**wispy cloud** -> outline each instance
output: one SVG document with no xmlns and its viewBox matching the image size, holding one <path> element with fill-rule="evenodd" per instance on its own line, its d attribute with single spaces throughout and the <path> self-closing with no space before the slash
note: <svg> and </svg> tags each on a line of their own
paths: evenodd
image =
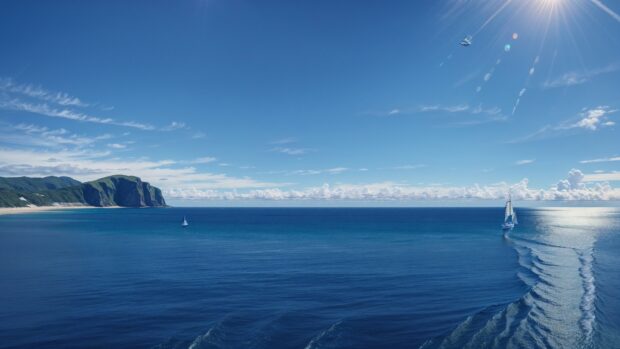
<svg viewBox="0 0 620 349">
<path fill-rule="evenodd" d="M 591 132 L 599 130 L 601 128 L 615 125 L 615 121 L 609 120 L 609 115 L 616 112 L 616 109 L 612 109 L 608 106 L 600 106 L 592 108 L 586 109 L 579 113 L 578 119 L 572 118 L 556 125 L 547 125 L 528 135 L 511 140 L 507 143 L 518 143 L 568 135 L 574 134 L 581 130 L 586 130 Z"/>
<path fill-rule="evenodd" d="M 519 160 L 515 162 L 515 165 L 519 166 L 524 165 L 530 164 L 536 161 L 534 160 L 536 159 L 522 159 L 524 160 Z"/>
<path fill-rule="evenodd" d="M 426 105 L 420 106 L 418 111 L 422 113 L 429 112 L 436 112 L 438 111 L 452 113 L 456 113 L 465 112 L 470 110 L 470 106 L 466 104 L 454 105 L 439 105 Z"/>
<path fill-rule="evenodd" d="M 612 162 L 620 161 L 620 156 L 615 156 L 613 157 L 601 158 L 585 160 L 580 161 L 580 163 L 584 164 L 593 163 Z"/>
<path fill-rule="evenodd" d="M 174 121 L 168 125 L 161 128 L 162 131 L 172 131 L 181 129 L 186 128 L 186 124 L 184 122 L 180 122 Z"/>
<path fill-rule="evenodd" d="M 286 137 L 269 142 L 269 144 L 276 146 L 270 149 L 269 151 L 294 156 L 300 156 L 316 150 L 313 149 L 294 146 L 298 141 L 295 137 Z"/>
<path fill-rule="evenodd" d="M 135 128 L 143 130 L 155 130 L 154 126 L 147 124 L 131 121 L 120 121 L 110 118 L 103 118 L 79 112 L 66 108 L 58 108 L 52 107 L 47 104 L 34 104 L 26 102 L 23 102 L 17 99 L 11 99 L 9 100 L 0 101 L 0 108 L 4 109 L 28 112 L 55 118 L 61 118 L 75 121 L 114 125 Z"/>
<path fill-rule="evenodd" d="M 542 87 L 546 89 L 562 87 L 568 87 L 585 83 L 600 75 L 616 72 L 620 69 L 620 64 L 614 63 L 607 66 L 600 68 L 588 70 L 580 71 L 573 71 L 565 73 L 562 75 L 553 79 L 545 81 L 542 86 Z"/>
<path fill-rule="evenodd" d="M 92 145 L 98 141 L 110 139 L 113 136 L 109 134 L 102 134 L 97 136 L 89 137 L 72 133 L 64 128 L 52 129 L 47 127 L 30 124 L 21 123 L 16 125 L 5 123 L 0 123 L 0 142 L 6 144 L 27 146 L 55 148 L 58 147 L 72 147 L 79 148 Z"/>
<path fill-rule="evenodd" d="M 424 104 L 414 108 L 393 109 L 389 111 L 369 113 L 372 115 L 385 116 L 390 116 L 413 115 L 418 114 L 457 115 L 461 114 L 470 116 L 470 118 L 452 121 L 448 124 L 455 126 L 469 126 L 492 122 L 498 122 L 505 121 L 509 118 L 502 113 L 501 109 L 497 107 L 485 107 L 481 104 L 474 106 L 467 104 Z"/>
<path fill-rule="evenodd" d="M 200 157 L 191 161 L 191 163 L 196 164 L 205 164 L 214 162 L 218 159 L 214 157 Z"/>
<path fill-rule="evenodd" d="M 292 176 L 308 176 L 326 174 L 331 175 L 335 175 L 354 170 L 346 167 L 331 167 L 333 168 L 315 169 L 309 169 L 287 170 L 269 171 L 263 172 L 264 174 Z M 361 172 L 369 170 L 365 168 L 361 168 L 356 170 Z"/>
<path fill-rule="evenodd" d="M 272 152 L 275 152 L 294 156 L 307 154 L 308 152 L 312 151 L 312 149 L 302 148 L 282 147 L 276 147 L 271 149 Z"/>
<path fill-rule="evenodd" d="M 404 164 L 406 165 L 402 165 L 389 168 L 389 169 L 400 170 L 413 170 L 427 167 L 427 165 L 423 164 Z"/>
<path fill-rule="evenodd" d="M 41 87 L 30 84 L 23 84 L 17 83 L 10 78 L 0 78 L 0 91 L 8 92 L 21 95 L 64 106 L 70 106 L 85 107 L 89 105 L 78 98 L 70 95 L 64 92 L 55 92 L 47 90 Z"/>
<path fill-rule="evenodd" d="M 605 182 L 620 181 L 620 172 L 616 171 L 611 171 L 613 172 L 602 172 L 591 174 L 585 175 L 584 177 L 584 181 L 589 182 Z"/>
<path fill-rule="evenodd" d="M 193 133 L 191 137 L 193 139 L 202 139 L 206 137 L 206 134 L 203 132 L 200 131 Z"/>
<path fill-rule="evenodd" d="M 147 123 L 118 120 L 113 118 L 94 115 L 87 111 L 88 107 L 96 107 L 100 111 L 109 111 L 115 108 L 104 106 L 99 107 L 98 103 L 92 104 L 86 103 L 77 97 L 64 92 L 54 92 L 37 85 L 18 83 L 10 78 L 0 78 L 0 109 L 26 112 L 50 117 L 59 118 L 76 121 L 112 125 L 133 128 L 144 130 L 153 130 L 170 131 L 188 128 L 186 124 L 182 122 L 174 121 L 168 125 L 158 128 Z"/>
<path fill-rule="evenodd" d="M 117 143 L 108 143 L 107 146 L 114 149 L 125 149 L 126 147 L 126 145 L 125 144 Z"/>
</svg>

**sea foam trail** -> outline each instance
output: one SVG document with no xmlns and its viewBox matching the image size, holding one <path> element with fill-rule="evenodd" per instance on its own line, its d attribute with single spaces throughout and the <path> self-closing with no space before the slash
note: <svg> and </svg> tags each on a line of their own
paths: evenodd
<svg viewBox="0 0 620 349">
<path fill-rule="evenodd" d="M 331 341 L 333 340 L 332 336 L 337 335 L 338 329 L 342 322 L 343 321 L 338 321 L 332 325 L 327 329 L 319 333 L 318 335 L 311 339 L 309 343 L 305 347 L 305 349 L 315 349 L 322 348 L 322 342 L 326 340 Z"/>
<path fill-rule="evenodd" d="M 588 342 L 591 340 L 596 317 L 595 312 L 596 288 L 593 270 L 593 252 L 591 248 L 589 250 L 582 252 L 580 256 L 580 260 L 582 264 L 580 271 L 583 283 L 584 293 L 580 307 L 582 311 L 582 317 L 580 324 Z"/>
<path fill-rule="evenodd" d="M 555 217 L 556 211 L 550 211 L 547 216 L 538 217 L 535 231 L 531 232 L 515 230 L 506 236 L 506 240 L 518 253 L 519 269 L 516 276 L 530 288 L 522 297 L 507 305 L 488 308 L 468 317 L 452 331 L 445 336 L 429 340 L 420 347 L 424 349 L 437 348 L 586 348 L 594 346 L 593 339 L 596 323 L 596 288 L 594 268 L 594 249 L 599 228 L 606 223 L 590 217 L 571 217 L 574 224 L 558 224 L 564 222 L 560 217 Z M 492 312 L 492 308 L 498 308 L 496 312 Z"/>
</svg>

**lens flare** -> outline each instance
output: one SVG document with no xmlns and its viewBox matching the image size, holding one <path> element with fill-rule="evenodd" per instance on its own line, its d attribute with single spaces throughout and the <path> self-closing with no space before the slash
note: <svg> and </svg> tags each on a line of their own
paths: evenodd
<svg viewBox="0 0 620 349">
<path fill-rule="evenodd" d="M 504 51 L 507 52 L 509 52 L 511 50 L 511 46 L 510 44 L 506 44 L 504 47 Z"/>
<path fill-rule="evenodd" d="M 512 38 L 513 40 L 517 40 L 519 36 L 518 33 L 517 34 L 516 32 L 512 34 Z"/>
</svg>

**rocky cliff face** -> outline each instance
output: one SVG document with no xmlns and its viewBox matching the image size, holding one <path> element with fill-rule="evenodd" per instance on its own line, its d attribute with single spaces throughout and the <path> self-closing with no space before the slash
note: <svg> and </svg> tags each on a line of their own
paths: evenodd
<svg viewBox="0 0 620 349">
<path fill-rule="evenodd" d="M 139 177 L 117 175 L 104 178 L 95 181 L 84 183 L 83 185 L 84 198 L 87 204 L 94 206 L 113 206 L 136 207 L 160 207 L 167 206 L 160 189 L 152 186 L 146 182 L 142 182 Z"/>
</svg>

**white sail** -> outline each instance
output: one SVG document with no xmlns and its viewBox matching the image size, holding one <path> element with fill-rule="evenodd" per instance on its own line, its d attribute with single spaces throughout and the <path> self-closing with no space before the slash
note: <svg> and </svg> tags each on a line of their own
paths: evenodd
<svg viewBox="0 0 620 349">
<path fill-rule="evenodd" d="M 513 208 L 512 215 L 512 220 L 514 224 L 518 224 L 516 212 L 515 212 Z"/>
<path fill-rule="evenodd" d="M 183 218 L 182 226 L 185 227 L 189 225 L 186 219 L 186 217 Z"/>
<path fill-rule="evenodd" d="M 505 211 L 505 222 L 507 222 L 509 218 L 510 218 L 513 213 L 513 210 L 511 200 L 509 199 L 506 204 Z"/>
</svg>

